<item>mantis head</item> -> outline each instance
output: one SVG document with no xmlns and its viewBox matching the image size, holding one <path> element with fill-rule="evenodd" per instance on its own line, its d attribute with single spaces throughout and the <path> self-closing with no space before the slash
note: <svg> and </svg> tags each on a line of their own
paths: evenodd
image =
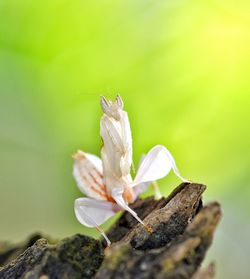
<svg viewBox="0 0 250 279">
<path fill-rule="evenodd" d="M 101 107 L 104 113 L 110 117 L 111 117 L 117 120 L 118 122 L 120 119 L 120 113 L 123 108 L 123 102 L 120 96 L 118 94 L 116 98 L 113 102 L 109 100 L 108 100 L 103 96 L 101 96 L 101 100 L 100 101 Z"/>
</svg>

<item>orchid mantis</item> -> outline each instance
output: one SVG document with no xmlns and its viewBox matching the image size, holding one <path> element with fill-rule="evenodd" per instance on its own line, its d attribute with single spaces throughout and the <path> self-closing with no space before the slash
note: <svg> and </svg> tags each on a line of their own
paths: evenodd
<svg viewBox="0 0 250 279">
<path fill-rule="evenodd" d="M 130 125 L 127 113 L 123 109 L 123 102 L 120 96 L 117 96 L 114 102 L 101 97 L 101 107 L 104 113 L 101 119 L 100 126 L 100 132 L 103 143 L 101 150 L 101 159 L 94 155 L 79 151 L 73 156 L 74 160 L 73 175 L 81 192 L 82 192 L 88 197 L 79 198 L 75 200 L 75 213 L 76 217 L 80 223 L 88 227 L 95 227 L 103 236 L 109 246 L 111 242 L 99 226 L 119 211 L 126 210 L 143 225 L 145 224 L 129 206 L 141 193 L 147 190 L 149 184 L 157 180 L 166 176 L 172 169 L 177 176 L 184 182 L 188 182 L 188 180 L 182 177 L 178 170 L 173 157 L 169 151 L 163 145 L 157 145 L 150 150 L 142 159 L 134 179 L 133 180 L 130 172 L 132 161 L 132 141 Z"/>
</svg>

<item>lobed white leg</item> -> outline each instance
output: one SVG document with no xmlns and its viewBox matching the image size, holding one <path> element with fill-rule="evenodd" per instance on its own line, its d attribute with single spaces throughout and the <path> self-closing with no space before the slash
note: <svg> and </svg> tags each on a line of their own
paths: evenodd
<svg viewBox="0 0 250 279">
<path fill-rule="evenodd" d="M 109 247 L 111 243 L 107 236 L 103 230 L 100 226 L 102 224 L 108 219 L 114 215 L 119 211 L 121 210 L 119 206 L 113 203 L 106 201 L 95 200 L 90 198 L 80 198 L 75 200 L 75 213 L 77 218 L 80 223 L 88 227 L 95 227 L 102 235 L 106 241 Z"/>
<path fill-rule="evenodd" d="M 138 216 L 136 212 L 131 209 L 124 200 L 122 195 L 124 190 L 122 189 L 124 188 L 117 188 L 117 187 L 112 190 L 112 196 L 119 206 L 123 209 L 127 211 L 139 222 L 145 227 L 147 231 L 151 232 L 151 229 L 146 225 L 145 224 Z"/>
</svg>

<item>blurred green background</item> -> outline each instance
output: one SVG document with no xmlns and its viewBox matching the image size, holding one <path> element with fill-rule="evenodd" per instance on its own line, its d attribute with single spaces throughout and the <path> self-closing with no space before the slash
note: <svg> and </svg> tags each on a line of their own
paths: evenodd
<svg viewBox="0 0 250 279">
<path fill-rule="evenodd" d="M 94 230 L 86 229 L 76 221 L 73 210 L 74 199 L 81 196 L 72 178 L 72 155 L 78 148 L 98 155 L 100 149 L 99 122 L 101 114 L 99 103 L 100 94 L 112 98 L 118 93 L 123 97 L 130 119 L 133 136 L 134 160 L 137 165 L 140 155 L 158 143 L 166 145 L 173 154 L 183 176 L 208 185 L 205 200 L 217 200 L 222 203 L 224 215 L 208 257 L 217 261 L 218 270 L 217 278 L 249 278 L 250 232 L 249 212 L 250 208 L 250 154 L 249 150 L 250 136 L 250 96 L 250 2 L 242 0 L 203 1 L 101 0 L 96 1 L 74 0 L 0 0 L 0 221 L 0 239 L 20 241 L 33 231 L 41 231 L 59 238 L 79 232 L 97 236 Z M 160 182 L 163 194 L 168 194 L 180 181 L 172 174 Z"/>
</svg>

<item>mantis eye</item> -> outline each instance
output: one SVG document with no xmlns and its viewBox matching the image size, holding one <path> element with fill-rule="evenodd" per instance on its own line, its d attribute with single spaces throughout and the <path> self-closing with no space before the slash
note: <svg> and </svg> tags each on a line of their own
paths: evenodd
<svg viewBox="0 0 250 279">
<path fill-rule="evenodd" d="M 124 105 L 124 104 L 121 97 L 118 95 L 117 94 L 116 101 L 116 102 L 119 108 L 122 109 L 123 109 Z"/>
<path fill-rule="evenodd" d="M 101 96 L 100 102 L 101 106 L 102 109 L 105 114 L 109 114 L 111 104 L 110 103 L 104 96 Z"/>
</svg>

